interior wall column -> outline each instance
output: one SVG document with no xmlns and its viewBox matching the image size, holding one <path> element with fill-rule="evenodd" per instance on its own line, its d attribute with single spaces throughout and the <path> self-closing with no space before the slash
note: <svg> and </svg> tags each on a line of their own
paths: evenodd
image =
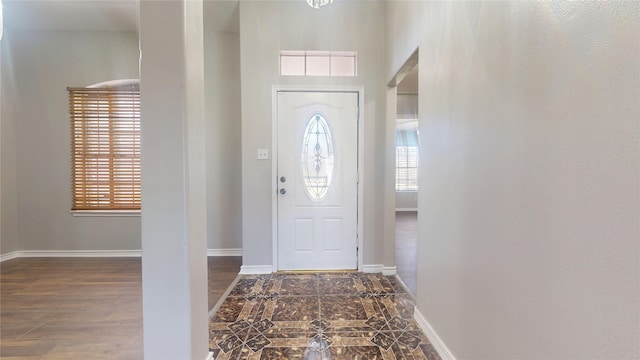
<svg viewBox="0 0 640 360">
<path fill-rule="evenodd" d="M 144 350 L 144 359 L 184 359 L 197 360 L 211 358 L 208 348 L 207 262 L 206 253 L 206 199 L 204 117 L 203 0 L 140 1 L 141 96 L 142 206 L 141 218 Z"/>
<path fill-rule="evenodd" d="M 386 88 L 386 111 L 385 136 L 384 195 L 384 244 L 383 261 L 385 274 L 390 275 L 396 274 L 397 269 L 396 258 L 396 193 L 395 189 L 396 175 L 396 153 L 395 148 L 397 108 L 397 88 L 395 86 Z"/>
</svg>

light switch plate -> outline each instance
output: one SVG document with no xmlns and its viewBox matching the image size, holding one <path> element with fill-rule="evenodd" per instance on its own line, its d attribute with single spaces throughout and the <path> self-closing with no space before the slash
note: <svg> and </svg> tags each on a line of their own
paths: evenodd
<svg viewBox="0 0 640 360">
<path fill-rule="evenodd" d="M 267 149 L 258 149 L 257 152 L 257 159 L 260 160 L 265 160 L 269 159 L 269 150 Z"/>
</svg>

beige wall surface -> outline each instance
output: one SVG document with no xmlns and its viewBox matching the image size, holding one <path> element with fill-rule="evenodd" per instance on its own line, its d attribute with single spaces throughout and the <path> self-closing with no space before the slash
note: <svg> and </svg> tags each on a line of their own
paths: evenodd
<svg viewBox="0 0 640 360">
<path fill-rule="evenodd" d="M 272 149 L 272 85 L 295 86 L 364 86 L 364 130 L 364 163 L 361 170 L 361 178 L 364 183 L 364 213 L 361 219 L 364 227 L 362 256 L 365 264 L 382 264 L 383 205 L 382 201 L 383 171 L 382 161 L 378 161 L 383 155 L 385 112 L 385 86 L 382 80 L 383 60 L 383 45 L 382 4 L 378 2 L 338 2 L 318 10 L 313 9 L 304 2 L 276 1 L 240 1 L 240 29 L 242 116 L 242 197 L 244 266 L 272 265 L 272 181 L 271 177 L 273 156 L 267 161 L 256 161 L 256 149 L 261 148 Z M 358 55 L 358 77 L 279 77 L 279 50 L 356 50 Z"/>
<path fill-rule="evenodd" d="M 208 230 L 208 249 L 242 249 L 242 235 L 241 150 L 240 63 L 239 32 L 221 32 L 210 29 L 211 22 L 205 22 L 205 94 L 207 166 Z"/>
<path fill-rule="evenodd" d="M 12 111 L 15 102 L 12 91 L 13 83 L 8 60 L 8 39 L 6 33 L 0 43 L 0 121 L 0 202 L 0 254 L 7 254 L 19 249 L 17 230 L 17 193 L 16 160 L 15 120 Z"/>
<path fill-rule="evenodd" d="M 70 212 L 70 133 L 67 86 L 85 86 L 109 80 L 138 77 L 138 41 L 136 33 L 104 32 L 70 32 L 10 31 L 2 41 L 6 51 L 2 62 L 3 72 L 3 105 L 11 105 L 9 110 L 3 106 L 2 217 L 3 245 L 13 243 L 13 247 L 2 247 L 2 252 L 21 250 L 117 250 L 140 249 L 140 221 L 138 217 L 73 217 Z"/>
<path fill-rule="evenodd" d="M 416 191 L 399 191 L 395 193 L 395 204 L 396 209 L 405 210 L 417 210 L 417 201 L 418 195 Z"/>
<path fill-rule="evenodd" d="M 597 3 L 490 2 L 393 2 L 386 2 L 387 78 L 391 78 L 415 48 L 419 47 L 421 165 L 419 197 L 419 224 L 417 309 L 427 319 L 457 359 L 639 359 L 640 146 L 640 2 Z"/>
<path fill-rule="evenodd" d="M 144 349 L 145 359 L 206 359 L 208 354 L 207 259 L 206 255 L 207 229 L 205 99 L 203 10 L 202 1 L 181 0 L 177 1 L 143 1 L 140 6 L 141 92 L 141 164 L 143 209 L 141 217 L 142 239 L 142 272 Z"/>
<path fill-rule="evenodd" d="M 2 143 L 2 213 L 2 238 L 0 254 L 20 250 L 140 250 L 140 217 L 73 217 L 70 213 L 70 148 L 67 86 L 85 86 L 108 80 L 138 77 L 138 36 L 134 33 L 94 32 L 14 31 L 6 32 L 2 43 Z M 241 249 L 240 112 L 239 34 L 219 32 L 211 29 L 205 33 L 205 87 L 207 151 L 207 177 L 209 213 L 208 249 Z"/>
</svg>

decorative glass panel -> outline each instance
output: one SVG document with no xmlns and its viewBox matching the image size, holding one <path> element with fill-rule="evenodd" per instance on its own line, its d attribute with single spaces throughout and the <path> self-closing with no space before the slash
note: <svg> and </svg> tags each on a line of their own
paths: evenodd
<svg viewBox="0 0 640 360">
<path fill-rule="evenodd" d="M 304 132 L 301 156 L 301 165 L 303 180 L 307 193 L 312 200 L 317 202 L 321 201 L 326 197 L 330 185 L 331 185 L 334 169 L 334 147 L 331 130 L 327 121 L 321 114 L 314 114 L 308 122 Z"/>
</svg>

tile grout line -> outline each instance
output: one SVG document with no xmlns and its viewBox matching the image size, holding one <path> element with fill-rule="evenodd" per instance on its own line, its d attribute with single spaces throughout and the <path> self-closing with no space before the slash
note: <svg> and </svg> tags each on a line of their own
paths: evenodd
<svg viewBox="0 0 640 360">
<path fill-rule="evenodd" d="M 392 355 L 397 359 L 412 359 L 419 354 L 422 359 L 426 350 L 420 348 L 423 340 L 430 344 L 424 333 L 415 335 L 412 330 L 408 328 L 409 322 L 404 327 L 402 320 L 411 322 L 416 320 L 407 318 L 409 305 L 414 304 L 414 301 L 401 283 L 397 278 L 389 277 L 359 277 L 360 281 L 353 280 L 355 286 L 349 286 L 350 291 L 346 291 L 340 281 L 336 285 L 330 282 L 324 281 L 320 275 L 313 275 L 313 281 L 315 293 L 314 297 L 317 302 L 315 308 L 318 314 L 316 318 L 320 322 L 324 321 L 323 304 L 327 301 L 327 310 L 334 309 L 331 298 L 325 300 L 322 295 L 331 296 L 331 295 L 350 296 L 354 296 L 359 298 L 360 307 L 365 310 L 363 295 L 372 300 L 375 305 L 372 309 L 379 315 L 371 314 L 365 311 L 365 317 L 376 316 L 385 322 L 385 326 L 391 326 L 393 321 L 393 327 L 385 327 L 386 331 L 373 327 L 374 333 L 383 332 L 391 341 L 389 348 L 385 348 L 384 345 L 369 339 L 368 345 L 364 345 L 361 341 L 357 341 L 353 344 L 340 342 L 341 345 L 330 340 L 329 334 L 333 332 L 328 330 L 334 326 L 339 326 L 333 330 L 338 331 L 338 335 L 341 331 L 362 331 L 367 332 L 366 327 L 362 329 L 347 330 L 352 326 L 362 327 L 364 325 L 348 325 L 349 321 L 360 319 L 360 315 L 353 315 L 347 316 L 347 323 L 333 324 L 327 328 L 319 324 L 319 326 L 313 326 L 313 331 L 309 335 L 300 337 L 298 341 L 302 340 L 307 342 L 307 348 L 310 347 L 320 352 L 320 357 L 325 358 L 325 350 L 346 348 L 348 354 L 354 350 L 349 350 L 350 347 L 361 348 L 361 351 L 374 351 L 372 350 L 363 350 L 370 345 L 378 351 L 383 352 L 392 351 Z M 258 303 L 251 306 L 257 306 L 256 310 L 251 312 L 255 316 L 264 317 L 260 310 L 266 300 L 261 297 L 256 299 Z M 237 353 L 230 357 L 234 360 L 245 359 L 246 352 L 244 353 Z M 372 293 L 370 294 L 362 294 L 357 285 L 359 283 Z M 323 294 L 322 284 L 334 290 L 325 290 L 328 294 Z M 265 292 L 269 284 L 268 281 L 264 284 L 260 291 Z M 359 336 L 345 335 L 348 338 L 361 339 Z M 325 336 L 327 339 L 326 349 L 322 341 Z M 244 346 L 250 337 L 248 333 L 244 340 Z M 278 274 L 274 274 L 270 279 L 278 278 Z M 309 342 L 317 336 L 317 341 Z M 286 288 L 291 288 L 292 284 L 288 284 Z M 260 351 L 269 347 L 260 347 Z M 394 296 L 400 296 L 396 301 Z M 267 340 L 272 339 L 267 334 Z M 284 345 L 280 345 L 286 349 L 288 346 Z M 300 326 L 307 326 L 299 324 L 293 327 Z M 274 289 L 269 289 L 270 292 L 274 292 Z M 255 321 L 258 317 L 250 320 Z M 311 335 L 311 339 L 306 337 Z M 276 354 L 281 352 L 277 350 Z M 355 290 L 355 294 L 351 293 Z M 275 350 L 271 350 L 271 354 Z M 421 332 L 418 327 L 418 332 Z M 253 292 L 258 288 L 256 287 Z"/>
</svg>

